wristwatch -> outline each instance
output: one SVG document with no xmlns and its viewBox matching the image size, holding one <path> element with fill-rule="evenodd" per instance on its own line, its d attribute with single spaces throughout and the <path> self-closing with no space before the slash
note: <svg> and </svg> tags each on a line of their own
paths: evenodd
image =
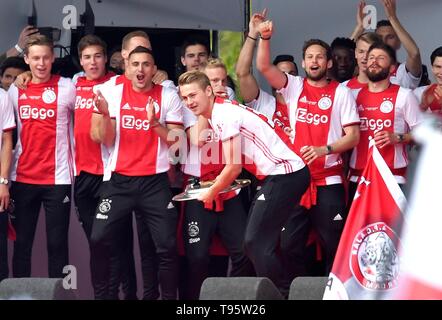
<svg viewBox="0 0 442 320">
<path fill-rule="evenodd" d="M 331 145 L 328 145 L 326 146 L 327 150 L 327 155 L 331 154 L 333 150 Z"/>
<path fill-rule="evenodd" d="M 0 177 L 0 184 L 8 185 L 9 181 L 7 178 Z"/>
<path fill-rule="evenodd" d="M 405 142 L 404 141 L 405 139 L 404 134 L 397 134 L 397 138 L 399 143 Z"/>
</svg>

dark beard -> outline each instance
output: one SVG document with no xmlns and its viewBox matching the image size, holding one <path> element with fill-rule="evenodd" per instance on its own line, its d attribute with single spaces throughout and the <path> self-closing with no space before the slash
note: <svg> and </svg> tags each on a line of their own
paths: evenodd
<svg viewBox="0 0 442 320">
<path fill-rule="evenodd" d="M 326 70 L 324 70 L 324 71 L 318 74 L 317 76 L 313 77 L 309 72 L 305 71 L 306 73 L 306 78 L 311 80 L 314 81 L 318 81 L 322 79 L 326 76 Z"/>
<path fill-rule="evenodd" d="M 384 68 L 386 69 L 383 69 L 379 72 L 378 73 L 370 72 L 368 68 L 366 71 L 366 72 L 368 79 L 372 82 L 378 82 L 387 79 L 390 75 L 389 68 Z"/>
</svg>

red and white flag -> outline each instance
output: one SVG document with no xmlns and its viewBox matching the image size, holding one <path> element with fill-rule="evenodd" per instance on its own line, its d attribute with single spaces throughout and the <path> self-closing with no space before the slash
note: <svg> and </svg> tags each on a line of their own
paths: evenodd
<svg viewBox="0 0 442 320">
<path fill-rule="evenodd" d="M 370 143 L 367 164 L 362 174 L 341 238 L 323 298 L 327 300 L 368 299 L 377 298 L 379 293 L 384 293 L 393 289 L 397 286 L 397 280 L 399 273 L 399 263 L 398 250 L 400 246 L 397 229 L 398 223 L 398 218 L 402 216 L 401 211 L 405 206 L 406 200 L 393 175 L 372 140 Z"/>
<path fill-rule="evenodd" d="M 396 299 L 442 299 L 442 255 L 440 234 L 442 229 L 442 211 L 441 206 L 442 190 L 440 186 L 442 179 L 442 133 L 428 125 L 422 125 L 414 131 L 414 137 L 422 146 L 413 181 L 409 204 L 406 215 L 406 223 L 401 234 L 402 243 L 401 260 L 401 273 L 398 288 L 390 298 Z"/>
</svg>

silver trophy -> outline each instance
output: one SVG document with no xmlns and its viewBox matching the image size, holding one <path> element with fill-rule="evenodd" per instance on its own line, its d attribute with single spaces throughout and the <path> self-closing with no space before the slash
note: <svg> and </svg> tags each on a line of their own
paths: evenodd
<svg viewBox="0 0 442 320">
<path fill-rule="evenodd" d="M 199 195 L 203 194 L 205 192 L 213 185 L 215 181 L 211 180 L 207 181 L 202 181 L 198 178 L 193 178 L 189 180 L 189 184 L 186 186 L 185 191 L 177 195 L 172 198 L 173 201 L 185 201 L 198 199 Z M 250 185 L 251 181 L 247 179 L 236 179 L 231 185 L 220 192 L 220 193 L 224 193 L 242 188 Z"/>
</svg>

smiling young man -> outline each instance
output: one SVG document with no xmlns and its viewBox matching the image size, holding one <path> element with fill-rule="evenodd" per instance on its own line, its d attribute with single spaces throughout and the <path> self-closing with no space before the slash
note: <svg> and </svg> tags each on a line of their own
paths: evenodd
<svg viewBox="0 0 442 320">
<path fill-rule="evenodd" d="M 274 88 L 282 95 L 288 106 L 289 121 L 293 134 L 292 141 L 294 150 L 299 154 L 308 165 L 311 173 L 312 179 L 309 191 L 301 201 L 301 207 L 285 226 L 285 230 L 282 234 L 282 248 L 283 254 L 292 255 L 294 250 L 298 250 L 297 245 L 306 243 L 309 221 L 318 235 L 320 244 L 324 251 L 327 275 L 331 268 L 346 218 L 345 211 L 346 204 L 342 153 L 354 147 L 359 142 L 359 118 L 354 99 L 349 89 L 335 81 L 328 81 L 326 75 L 333 63 L 331 50 L 328 44 L 318 39 L 312 39 L 305 42 L 303 49 L 303 58 L 302 65 L 306 74 L 305 78 L 292 76 L 284 73 L 270 63 L 270 41 L 273 31 L 273 25 L 271 21 L 264 21 L 259 26 L 261 37 L 258 47 L 257 60 L 257 67 L 270 84 Z"/>
<path fill-rule="evenodd" d="M 11 195 L 15 202 L 15 210 L 13 223 L 18 237 L 14 243 L 13 272 L 14 277 L 31 277 L 31 257 L 35 231 L 40 210 L 42 203 L 45 210 L 46 218 L 46 225 L 49 277 L 63 278 L 63 269 L 68 263 L 68 231 L 71 199 L 72 167 L 72 157 L 70 135 L 70 129 L 75 101 L 75 88 L 70 79 L 51 74 L 52 65 L 54 61 L 53 42 L 44 36 L 40 35 L 31 37 L 25 49 L 25 62 L 29 65 L 32 75 L 32 80 L 28 85 L 27 89 L 18 89 L 13 83 L 8 92 L 14 106 L 18 125 L 18 140 L 15 151 L 11 177 L 12 182 Z"/>
<path fill-rule="evenodd" d="M 109 181 L 104 186 L 94 223 L 91 240 L 99 262 L 99 286 L 109 287 L 108 291 L 102 298 L 117 299 L 119 280 L 111 270 L 118 267 L 118 258 L 124 248 L 121 243 L 127 220 L 131 219 L 133 210 L 135 211 L 140 239 L 144 237 L 142 230 L 150 230 L 159 260 L 159 280 L 163 299 L 176 299 L 177 289 L 177 261 L 176 238 L 177 211 L 171 201 L 172 196 L 167 175 L 169 169 L 168 146 L 176 142 L 169 138 L 170 130 L 182 129 L 182 103 L 174 89 L 154 84 L 152 79 L 157 69 L 152 51 L 147 48 L 139 46 L 129 53 L 127 71 L 131 75 L 131 79 L 116 79 L 114 84 L 108 82 L 100 86 L 94 101 L 97 107 L 97 113 L 92 117 L 91 135 L 94 140 L 107 146 L 110 151 L 110 158 L 105 173 L 105 180 Z M 140 241 L 140 251 L 142 258 L 146 253 L 146 246 Z M 151 277 L 146 269 L 142 268 L 143 278 Z"/>
<path fill-rule="evenodd" d="M 222 150 L 226 162 L 224 168 L 216 178 L 215 183 L 198 199 L 207 204 L 211 204 L 222 189 L 229 186 L 239 174 L 243 167 L 264 181 L 262 187 L 253 200 L 245 235 L 245 243 L 246 253 L 253 263 L 258 276 L 269 277 L 280 289 L 282 284 L 282 267 L 280 259 L 276 252 L 279 245 L 280 231 L 284 223 L 307 188 L 309 181 L 309 171 L 300 158 L 285 144 L 281 138 L 285 133 L 262 114 L 254 110 L 230 101 L 215 97 L 209 80 L 204 73 L 197 71 L 190 71 L 180 76 L 179 80 L 180 94 L 188 108 L 197 116 L 201 116 L 209 121 L 214 132 L 222 142 Z"/>
</svg>

